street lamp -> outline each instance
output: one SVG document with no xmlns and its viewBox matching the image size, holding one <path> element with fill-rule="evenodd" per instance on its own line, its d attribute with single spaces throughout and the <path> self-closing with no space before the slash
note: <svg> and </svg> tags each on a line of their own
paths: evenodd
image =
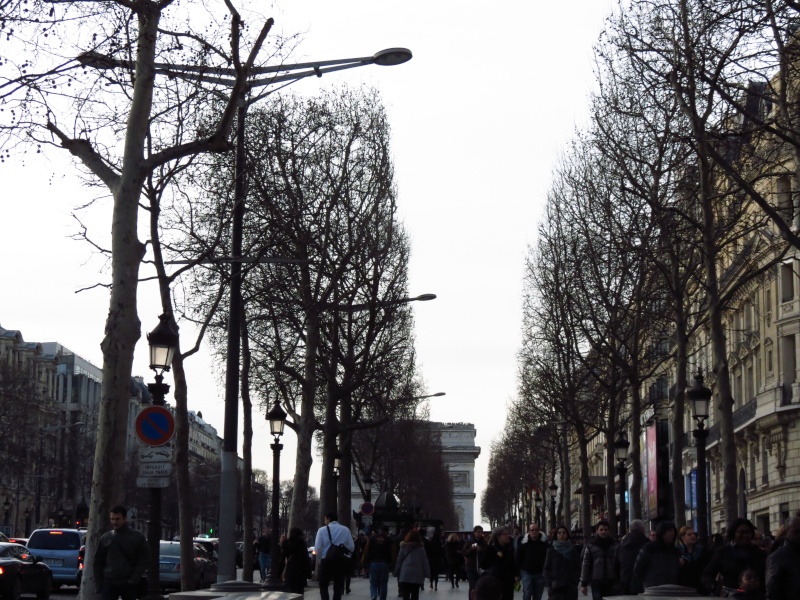
<svg viewBox="0 0 800 600">
<path fill-rule="evenodd" d="M 411 60 L 412 52 L 405 48 L 389 48 L 376 52 L 371 56 L 249 68 L 250 78 L 242 88 L 238 99 L 235 162 L 234 208 L 232 213 L 230 261 L 231 265 L 226 360 L 223 439 L 221 462 L 218 582 L 236 579 L 235 548 L 237 470 L 238 414 L 239 394 L 240 334 L 242 306 L 241 286 L 242 282 L 241 264 L 245 260 L 242 254 L 246 188 L 245 163 L 245 121 L 249 106 L 268 95 L 269 91 L 247 97 L 254 89 L 281 84 L 285 85 L 310 77 L 321 77 L 325 74 L 369 65 L 396 66 Z M 238 74 L 235 68 L 154 63 L 155 72 L 169 77 L 235 88 Z M 134 61 L 117 59 L 92 51 L 81 54 L 77 59 L 82 64 L 96 69 L 137 68 Z M 423 301 L 435 298 L 431 293 L 412 299 Z"/>
<path fill-rule="evenodd" d="M 279 571 L 280 557 L 280 551 L 278 542 L 280 525 L 280 453 L 283 447 L 280 441 L 286 421 L 287 414 L 282 408 L 278 399 L 272 409 L 267 413 L 266 417 L 269 422 L 271 433 L 274 437 L 274 441 L 270 446 L 273 451 L 273 475 L 272 506 L 271 567 L 265 587 L 271 590 L 282 590 L 284 586 L 280 579 Z"/>
<path fill-rule="evenodd" d="M 617 472 L 620 483 L 620 501 L 618 527 L 620 536 L 624 534 L 626 529 L 625 500 L 625 496 L 627 488 L 627 470 L 625 462 L 627 460 L 630 443 L 627 438 L 626 432 L 622 429 L 618 432 L 613 445 L 614 449 L 615 457 L 617 461 Z"/>
<path fill-rule="evenodd" d="M 553 525 L 556 525 L 556 500 L 558 493 L 558 486 L 553 479 L 550 486 L 548 488 L 550 494 L 551 500 L 551 513 L 553 520 Z"/>
<path fill-rule="evenodd" d="M 371 502 L 371 493 L 374 481 L 374 480 L 368 475 L 363 478 L 363 485 L 365 494 L 365 502 Z"/>
<path fill-rule="evenodd" d="M 169 370 L 179 339 L 178 332 L 171 315 L 163 314 L 159 316 L 159 323 L 153 331 L 147 334 L 150 359 L 150 367 L 155 373 L 155 383 L 148 384 L 148 389 L 152 396 L 152 405 L 164 407 L 166 395 L 170 389 L 169 385 L 163 383 L 163 373 Z M 146 598 L 150 600 L 158 600 L 162 598 L 159 577 L 159 568 L 162 508 L 161 503 L 161 487 L 151 487 L 150 492 L 148 531 L 149 562 L 148 569 L 148 593 Z"/>
<path fill-rule="evenodd" d="M 704 544 L 708 538 L 708 518 L 706 480 L 706 442 L 709 430 L 705 428 L 705 421 L 709 416 L 710 401 L 712 396 L 712 391 L 703 385 L 702 369 L 698 369 L 694 386 L 686 390 L 686 396 L 693 409 L 694 417 L 697 427 L 693 432 L 696 442 L 697 453 L 696 486 L 698 533 L 699 540 Z"/>
<path fill-rule="evenodd" d="M 537 492 L 534 500 L 534 504 L 536 508 L 537 518 L 536 516 L 537 522 L 540 528 L 542 527 L 542 514 L 541 510 L 543 505 L 543 500 L 538 491 Z"/>
<path fill-rule="evenodd" d="M 9 525 L 9 514 L 11 506 L 11 502 L 7 496 L 3 505 L 4 513 L 4 525 L 7 526 Z"/>
</svg>

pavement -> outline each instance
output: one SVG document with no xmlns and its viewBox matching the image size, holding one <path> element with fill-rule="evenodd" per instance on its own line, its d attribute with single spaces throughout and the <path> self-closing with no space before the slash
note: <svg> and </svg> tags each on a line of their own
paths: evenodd
<svg viewBox="0 0 800 600">
<path fill-rule="evenodd" d="M 466 581 L 462 581 L 459 588 L 451 588 L 450 583 L 440 576 L 437 590 L 430 590 L 428 581 L 424 590 L 420 592 L 419 600 L 468 600 L 468 585 Z M 342 600 L 371 600 L 370 596 L 369 579 L 361 577 L 351 579 L 351 593 L 343 595 Z M 303 595 L 310 600 L 316 600 L 319 596 L 319 590 L 317 582 L 310 582 Z M 395 600 L 399 597 L 397 589 L 397 579 L 390 576 L 388 587 L 387 600 Z M 523 600 L 521 591 L 515 593 L 515 600 Z M 546 589 L 541 600 L 546 600 L 548 596 Z M 329 594 L 332 599 L 332 584 L 329 588 Z"/>
</svg>

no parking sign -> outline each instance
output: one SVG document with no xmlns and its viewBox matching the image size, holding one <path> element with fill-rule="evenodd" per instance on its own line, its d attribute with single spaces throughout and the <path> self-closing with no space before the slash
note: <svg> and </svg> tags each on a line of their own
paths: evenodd
<svg viewBox="0 0 800 600">
<path fill-rule="evenodd" d="M 136 419 L 135 426 L 136 434 L 140 441 L 149 446 L 160 446 L 169 442 L 173 435 L 175 430 L 175 424 L 173 416 L 167 409 L 161 406 L 149 406 L 140 411 Z"/>
</svg>

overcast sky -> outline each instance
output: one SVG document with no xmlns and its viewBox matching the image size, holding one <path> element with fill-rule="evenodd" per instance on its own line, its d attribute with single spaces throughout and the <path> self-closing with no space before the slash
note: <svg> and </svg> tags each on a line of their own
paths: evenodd
<svg viewBox="0 0 800 600">
<path fill-rule="evenodd" d="M 477 464 L 475 515 L 479 515 L 491 443 L 503 430 L 506 404 L 516 395 L 516 353 L 520 345 L 522 280 L 527 246 L 533 243 L 555 160 L 578 124 L 586 120 L 587 96 L 593 85 L 591 51 L 612 4 L 607 0 L 578 0 L 567 3 L 500 0 L 490 3 L 465 0 L 386 2 L 376 0 L 284 0 L 265 14 L 275 17 L 275 32 L 304 34 L 292 60 L 301 61 L 368 56 L 380 49 L 397 46 L 411 48 L 414 58 L 407 64 L 389 68 L 370 66 L 295 84 L 294 92 L 308 94 L 341 81 L 374 86 L 380 90 L 390 118 L 400 213 L 411 239 L 410 294 L 436 293 L 438 300 L 415 305 L 417 355 L 429 393 L 447 392 L 431 402 L 431 416 L 437 421 L 474 423 L 482 452 Z M 18 159 L 0 165 L 3 188 L 0 204 L 3 250 L 0 266 L 0 326 L 21 331 L 26 341 L 57 341 L 98 365 L 108 303 L 104 288 L 75 292 L 108 278 L 107 266 L 86 243 L 69 239 L 79 229 L 71 213 L 100 193 L 78 181 L 67 157 L 51 151 L 44 158 L 28 157 L 23 166 Z M 223 393 L 208 353 L 188 360 L 190 410 L 201 410 L 206 420 L 223 432 Z M 154 329 L 160 311 L 154 284 L 140 286 L 140 316 L 143 332 Z M 81 217 L 102 236 L 110 230 L 109 201 L 101 198 Z M 256 416 L 255 466 L 266 469 L 271 465 L 265 420 Z M 144 335 L 137 347 L 134 374 L 151 381 Z M 281 478 L 290 478 L 294 462 L 291 432 L 286 438 Z M 319 485 L 318 461 L 310 484 Z"/>
</svg>

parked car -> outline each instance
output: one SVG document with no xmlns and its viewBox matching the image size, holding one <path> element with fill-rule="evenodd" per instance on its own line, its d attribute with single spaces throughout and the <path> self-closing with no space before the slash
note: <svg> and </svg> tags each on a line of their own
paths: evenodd
<svg viewBox="0 0 800 600">
<path fill-rule="evenodd" d="M 28 541 L 27 547 L 33 555 L 49 566 L 52 573 L 53 588 L 57 589 L 62 585 L 73 585 L 80 586 L 83 569 L 83 563 L 81 551 L 85 541 L 85 534 L 75 529 L 37 529 L 31 535 Z"/>
<path fill-rule="evenodd" d="M 35 593 L 38 599 L 49 598 L 52 587 L 52 574 L 50 568 L 23 546 L 15 543 L 0 542 L 0 596 L 7 600 L 19 600 L 21 594 Z"/>
<path fill-rule="evenodd" d="M 218 538 L 194 538 L 193 541 L 195 544 L 199 544 L 207 553 L 209 558 L 216 563 L 218 558 Z"/>
<path fill-rule="evenodd" d="M 181 570 L 180 543 L 172 541 L 160 541 L 159 571 L 159 581 L 162 588 L 169 588 L 180 589 L 181 583 Z M 217 568 L 216 561 L 209 560 L 206 550 L 198 544 L 193 544 L 195 588 L 200 589 L 209 586 L 217 580 Z"/>
<path fill-rule="evenodd" d="M 25 546 L 27 545 L 28 539 L 29 538 L 25 538 L 13 537 L 12 538 L 8 538 L 7 542 L 18 544 Z"/>
</svg>

